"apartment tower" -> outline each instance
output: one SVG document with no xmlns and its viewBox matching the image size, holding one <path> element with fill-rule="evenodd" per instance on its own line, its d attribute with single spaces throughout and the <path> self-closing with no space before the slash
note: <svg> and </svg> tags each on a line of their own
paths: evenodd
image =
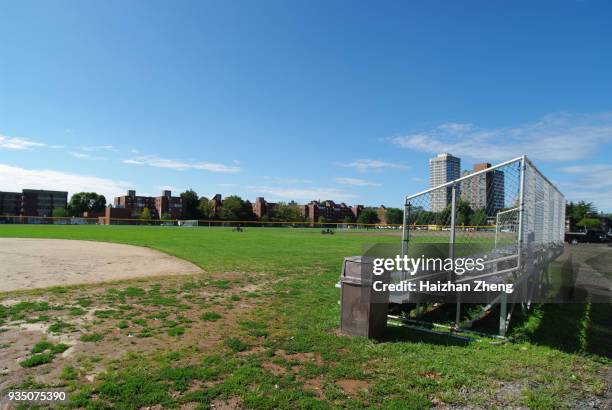
<svg viewBox="0 0 612 410">
<path fill-rule="evenodd" d="M 447 153 L 443 153 L 429 160 L 429 177 L 430 187 L 435 187 L 460 177 L 460 170 L 461 166 L 459 158 Z M 431 193 L 430 204 L 430 210 L 433 212 L 440 212 L 444 210 L 451 201 L 452 195 L 452 191 L 449 186 L 447 189 L 437 190 Z"/>
</svg>

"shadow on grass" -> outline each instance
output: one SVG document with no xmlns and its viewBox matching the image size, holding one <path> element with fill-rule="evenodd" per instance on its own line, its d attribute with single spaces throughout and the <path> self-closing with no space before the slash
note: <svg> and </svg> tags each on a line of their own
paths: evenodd
<svg viewBox="0 0 612 410">
<path fill-rule="evenodd" d="M 534 344 L 544 345 L 570 353 L 589 353 L 612 359 L 612 305 L 587 301 L 578 303 L 544 304 L 533 306 L 531 311 L 524 313 L 519 310 L 513 320 L 511 335 L 519 340 L 526 340 Z"/>
<path fill-rule="evenodd" d="M 560 283 L 550 300 L 555 302 L 534 305 L 530 311 L 524 312 L 517 310 L 511 324 L 511 335 L 518 339 L 527 340 L 532 343 L 549 346 L 569 353 L 588 353 L 612 359 L 612 303 L 594 303 L 586 290 L 575 286 L 578 266 L 572 262 L 572 254 L 567 261 L 560 267 L 559 272 Z"/>
<path fill-rule="evenodd" d="M 426 343 L 434 345 L 449 346 L 465 346 L 469 344 L 470 341 L 448 335 L 429 333 L 426 331 L 399 326 L 388 326 L 384 336 L 376 340 L 382 343 L 401 343 L 405 342 Z"/>
</svg>

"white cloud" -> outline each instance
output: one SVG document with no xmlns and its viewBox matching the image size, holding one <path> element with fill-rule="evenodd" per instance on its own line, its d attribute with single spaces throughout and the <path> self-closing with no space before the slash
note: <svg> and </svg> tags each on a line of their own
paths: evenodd
<svg viewBox="0 0 612 410">
<path fill-rule="evenodd" d="M 145 163 L 146 162 L 140 161 L 139 161 L 131 159 L 126 159 L 122 161 L 122 162 L 126 164 L 139 165 L 144 165 Z"/>
<path fill-rule="evenodd" d="M 96 146 L 84 146 L 80 148 L 83 151 L 101 151 L 118 152 L 118 149 L 111 145 L 100 145 Z"/>
<path fill-rule="evenodd" d="M 177 192 L 179 189 L 173 186 L 169 185 L 164 185 L 160 186 L 155 187 L 161 191 L 168 190 Z"/>
<path fill-rule="evenodd" d="M 584 159 L 600 148 L 602 144 L 612 143 L 612 112 L 594 115 L 561 113 L 546 116 L 535 122 L 523 124 L 515 127 L 501 128 L 479 128 L 471 124 L 452 123 L 442 124 L 430 130 L 392 138 L 392 143 L 404 148 L 431 153 L 449 152 L 457 156 L 490 161 L 501 161 L 525 154 L 531 158 L 546 161 L 564 161 Z"/>
<path fill-rule="evenodd" d="M 567 182 L 565 183 L 576 188 L 601 188 L 612 187 L 612 165 L 606 164 L 591 164 L 587 165 L 579 165 L 569 166 L 562 168 L 562 171 L 576 176 L 576 180 L 572 182 Z"/>
<path fill-rule="evenodd" d="M 4 164 L 0 164 L 0 185 L 3 190 L 14 191 L 20 191 L 23 189 L 41 189 L 67 191 L 71 194 L 83 191 L 93 191 L 104 195 L 109 203 L 116 196 L 123 194 L 126 190 L 130 188 L 131 184 L 121 181 L 116 181 L 99 177 L 68 173 L 59 171 L 49 170 L 25 169 Z"/>
<path fill-rule="evenodd" d="M 612 164 L 589 164 L 585 165 L 574 165 L 561 168 L 561 171 L 574 176 L 573 180 L 567 181 L 562 181 L 559 186 L 568 201 L 581 201 L 592 202 L 601 210 L 609 213 L 612 209 Z"/>
<path fill-rule="evenodd" d="M 83 153 L 74 151 L 69 151 L 69 154 L 76 158 L 81 159 L 90 159 L 92 158 L 90 154 Z"/>
<path fill-rule="evenodd" d="M 46 145 L 39 142 L 32 141 L 28 139 L 15 137 L 10 137 L 0 134 L 0 149 L 24 150 L 28 150 L 37 147 L 42 147 Z"/>
<path fill-rule="evenodd" d="M 586 187 L 582 187 L 577 184 L 560 184 L 560 188 L 564 194 L 567 201 L 580 202 L 578 201 L 592 202 L 599 211 L 612 212 L 612 189 L 601 189 Z"/>
<path fill-rule="evenodd" d="M 311 184 L 313 180 L 294 178 L 279 177 L 263 176 L 263 179 L 276 184 L 288 185 L 301 184 Z"/>
<path fill-rule="evenodd" d="M 381 170 L 386 168 L 393 169 L 404 169 L 408 168 L 407 166 L 400 164 L 386 162 L 384 161 L 368 159 L 361 159 L 345 164 L 341 164 L 342 166 L 347 167 L 354 168 L 360 171 L 375 170 Z"/>
<path fill-rule="evenodd" d="M 303 200 L 307 201 L 320 199 L 325 200 L 329 199 L 336 200 L 343 200 L 356 198 L 359 196 L 332 188 L 305 189 L 295 188 L 269 187 L 265 186 L 250 186 L 248 190 L 262 195 L 266 194 L 274 196 L 271 200 L 282 200 L 286 201 L 295 200 Z"/>
<path fill-rule="evenodd" d="M 121 162 L 126 164 L 139 165 L 145 165 L 153 167 L 180 170 L 192 169 L 203 170 L 212 172 L 227 173 L 235 173 L 241 170 L 238 166 L 229 166 L 217 163 L 199 162 L 186 162 L 160 158 L 155 156 L 140 156 L 132 159 L 126 159 Z"/>
<path fill-rule="evenodd" d="M 107 160 L 108 158 L 100 156 L 95 156 L 85 152 L 73 151 L 68 151 L 69 154 L 74 157 L 79 159 L 88 160 Z"/>
<path fill-rule="evenodd" d="M 354 178 L 340 177 L 334 178 L 337 183 L 345 185 L 358 186 L 381 186 L 381 184 L 372 182 L 366 180 Z"/>
</svg>

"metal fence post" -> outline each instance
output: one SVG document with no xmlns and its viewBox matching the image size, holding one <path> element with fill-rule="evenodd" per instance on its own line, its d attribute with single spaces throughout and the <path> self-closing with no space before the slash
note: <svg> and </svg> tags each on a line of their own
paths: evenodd
<svg viewBox="0 0 612 410">
<path fill-rule="evenodd" d="M 453 260 L 453 270 L 449 275 L 454 282 L 456 279 L 456 275 L 454 271 L 455 242 L 456 216 L 456 204 L 457 184 L 453 184 L 451 187 L 451 218 L 450 237 L 449 254 L 449 258 Z M 456 296 L 457 296 L 456 303 L 456 325 L 458 328 L 460 323 L 461 309 L 461 293 L 457 291 Z"/>
<path fill-rule="evenodd" d="M 524 192 L 525 184 L 526 160 L 525 154 L 521 157 L 520 168 L 520 175 L 519 198 L 519 221 L 518 234 L 517 249 L 518 251 L 517 268 L 521 269 L 522 258 L 523 238 L 524 221 L 523 220 L 525 216 L 524 208 L 525 208 Z"/>
<path fill-rule="evenodd" d="M 525 212 L 525 199 L 524 201 L 525 189 L 526 156 L 522 155 L 520 163 L 519 207 L 519 222 L 517 244 L 517 270 L 520 272 L 523 268 L 521 266 L 523 262 L 522 254 L 523 250 L 523 235 Z M 499 336 L 505 336 L 507 329 L 508 318 L 507 315 L 507 294 L 503 293 L 500 302 L 500 323 Z M 519 277 L 523 275 L 519 273 Z"/>
<path fill-rule="evenodd" d="M 451 225 L 450 227 L 449 256 L 451 259 L 454 258 L 455 233 L 456 215 L 456 186 L 457 185 L 453 184 L 451 190 L 451 222 L 450 220 Z"/>
<path fill-rule="evenodd" d="M 402 245 L 401 252 L 402 260 L 406 254 L 407 256 L 408 248 L 408 225 L 407 227 L 408 221 L 408 217 L 410 210 L 410 203 L 405 198 L 403 213 L 402 236 Z M 406 280 L 406 272 L 402 267 L 402 280 Z"/>
</svg>

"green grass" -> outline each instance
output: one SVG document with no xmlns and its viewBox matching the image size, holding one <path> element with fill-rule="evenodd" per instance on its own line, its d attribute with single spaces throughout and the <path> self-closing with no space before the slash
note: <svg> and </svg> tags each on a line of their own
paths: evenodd
<svg viewBox="0 0 612 410">
<path fill-rule="evenodd" d="M 207 312 L 206 312 L 201 315 L 201 319 L 205 321 L 215 321 L 221 318 L 221 315 L 216 312 L 209 311 Z"/>
<path fill-rule="evenodd" d="M 361 254 L 363 245 L 375 243 L 398 243 L 398 237 L 380 236 L 368 236 L 368 234 L 354 233 L 330 235 L 320 235 L 320 229 L 294 228 L 251 228 L 243 236 L 225 228 L 201 228 L 189 229 L 176 227 L 90 226 L 70 226 L 0 225 L 0 237 L 54 238 L 88 240 L 131 244 L 154 248 L 189 260 L 208 271 L 224 272 L 235 271 L 263 271 L 273 269 L 278 272 L 306 271 L 322 267 L 339 269 L 344 256 Z M 218 282 L 217 286 L 224 287 L 224 282 Z"/>
<path fill-rule="evenodd" d="M 532 314 L 518 316 L 511 331 L 517 342 L 502 344 L 460 340 L 391 326 L 385 339 L 377 341 L 338 335 L 339 316 L 337 280 L 343 257 L 362 253 L 362 247 L 376 243 L 398 243 L 398 237 L 364 233 L 341 233 L 322 235 L 318 229 L 250 228 L 240 235 L 223 228 L 193 228 L 105 226 L 0 226 L 0 236 L 79 239 L 126 243 L 154 248 L 189 260 L 205 269 L 205 275 L 129 285 L 114 284 L 95 296 L 82 297 L 77 289 L 51 295 L 71 297 L 82 307 L 92 308 L 101 328 L 88 330 L 95 333 L 126 328 L 144 343 L 161 339 L 169 341 L 161 348 L 126 354 L 120 361 L 103 362 L 107 369 L 94 384 L 79 384 L 76 364 L 62 379 L 72 381 L 71 407 L 91 408 L 115 407 L 134 408 L 151 406 L 178 407 L 191 402 L 206 408 L 214 401 L 237 397 L 245 408 L 428 408 L 435 403 L 452 407 L 501 407 L 564 408 L 594 398 L 601 400 L 607 386 L 604 374 L 610 370 L 610 305 L 537 305 Z M 53 308 L 51 304 L 44 305 L 27 303 L 0 308 L 0 319 L 27 318 Z M 189 319 L 203 322 L 210 333 L 218 336 L 218 345 L 201 347 L 191 339 L 208 336 L 196 334 Z M 345 380 L 359 380 L 368 384 L 367 392 L 347 393 L 340 387 Z M 28 360 L 41 364 L 52 351 L 44 344 Z M 321 397 L 304 387 L 305 380 L 320 380 Z M 225 304 L 238 301 L 251 304 L 247 310 Z M 239 292 L 245 285 L 258 285 L 258 289 Z M 113 343 L 109 336 L 97 344 Z M 511 398 L 499 401 L 507 393 Z"/>
<path fill-rule="evenodd" d="M 54 357 L 54 354 L 50 352 L 35 354 L 27 358 L 20 362 L 20 365 L 25 368 L 33 367 L 48 363 L 52 361 Z"/>
<path fill-rule="evenodd" d="M 224 339 L 224 344 L 230 349 L 235 352 L 240 352 L 248 349 L 249 347 L 250 346 L 239 339 L 235 338 L 230 338 L 225 340 Z"/>
<path fill-rule="evenodd" d="M 80 336 L 79 340 L 83 342 L 98 342 L 102 340 L 103 339 L 103 335 L 99 333 L 93 333 L 89 334 L 84 334 Z"/>
<path fill-rule="evenodd" d="M 47 340 L 42 340 L 34 345 L 31 350 L 32 355 L 21 361 L 20 365 L 25 368 L 35 367 L 44 364 L 52 362 L 55 356 L 67 350 L 69 346 L 63 343 L 55 344 Z"/>
</svg>

